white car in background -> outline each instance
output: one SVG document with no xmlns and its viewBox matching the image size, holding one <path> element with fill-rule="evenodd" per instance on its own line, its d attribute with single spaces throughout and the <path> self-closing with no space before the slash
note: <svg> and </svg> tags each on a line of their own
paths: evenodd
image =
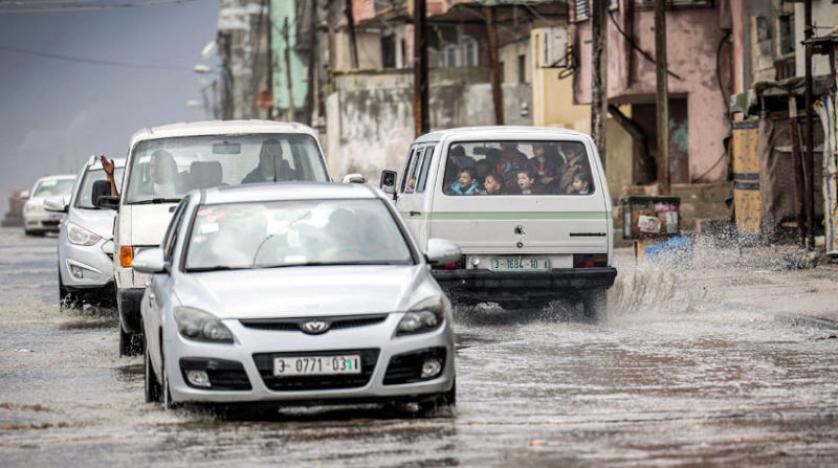
<svg viewBox="0 0 838 468">
<path fill-rule="evenodd" d="M 38 179 L 31 190 L 23 193 L 23 198 L 27 198 L 23 208 L 24 231 L 26 235 L 36 235 L 41 236 L 49 232 L 58 232 L 60 223 L 63 217 L 62 213 L 49 212 L 44 209 L 44 201 L 51 198 L 62 198 L 69 201 L 75 183 L 76 175 L 54 175 Z"/>
<path fill-rule="evenodd" d="M 425 255 L 420 251 L 391 203 L 377 189 L 361 184 L 287 183 L 192 191 L 179 205 L 163 239 L 162 247 L 143 251 L 133 259 L 134 270 L 152 275 L 141 304 L 145 339 L 145 392 L 147 402 L 274 402 L 288 405 L 315 402 L 398 401 L 432 405 L 452 405 L 455 401 L 454 340 L 450 302 L 432 276 L 429 265 L 456 261 L 462 255 L 456 245 L 441 239 L 430 239 Z"/>
<path fill-rule="evenodd" d="M 68 202 L 60 198 L 46 199 L 45 206 L 46 210 L 51 212 L 66 213 L 66 217 L 60 227 L 58 238 L 59 299 L 63 308 L 85 302 L 103 305 L 115 305 L 115 294 L 113 278 L 113 247 L 112 236 L 115 211 L 105 208 L 99 208 L 96 202 L 99 197 L 111 195 L 110 187 L 98 158 L 91 157 L 79 174 L 77 183 Z M 115 178 L 121 181 L 125 163 L 125 159 L 114 159 Z"/>
</svg>

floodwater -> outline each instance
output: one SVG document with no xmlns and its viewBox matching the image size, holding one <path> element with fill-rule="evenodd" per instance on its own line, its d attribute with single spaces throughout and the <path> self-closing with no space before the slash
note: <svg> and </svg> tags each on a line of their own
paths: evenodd
<svg viewBox="0 0 838 468">
<path fill-rule="evenodd" d="M 698 464 L 835 466 L 838 461 L 838 342 L 831 331 L 787 324 L 756 308 L 730 306 L 731 285 L 754 274 L 781 275 L 760 267 L 756 270 L 636 268 L 627 260 L 611 293 L 608 317 L 597 325 L 576 321 L 566 305 L 531 314 L 486 308 L 456 311 L 458 407 L 423 419 L 401 411 L 371 407 L 289 410 L 263 416 L 219 419 L 209 412 L 187 408 L 170 411 L 143 402 L 141 358 L 117 358 L 116 320 L 113 311 L 85 310 L 61 313 L 57 307 L 55 239 L 26 239 L 17 229 L 0 231 L 0 466 L 85 465 L 321 465 L 383 466 L 648 465 Z"/>
</svg>

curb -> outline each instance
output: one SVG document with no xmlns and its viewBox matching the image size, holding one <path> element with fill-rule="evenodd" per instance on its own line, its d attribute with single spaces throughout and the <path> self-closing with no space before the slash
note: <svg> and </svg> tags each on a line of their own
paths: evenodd
<svg viewBox="0 0 838 468">
<path fill-rule="evenodd" d="M 795 315 L 779 313 L 774 315 L 775 320 L 792 325 L 799 326 L 808 326 L 820 329 L 831 330 L 838 330 L 838 322 L 804 315 Z"/>
</svg>

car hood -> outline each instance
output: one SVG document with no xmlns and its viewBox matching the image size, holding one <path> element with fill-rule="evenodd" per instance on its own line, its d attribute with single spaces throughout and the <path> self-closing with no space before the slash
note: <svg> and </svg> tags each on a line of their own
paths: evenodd
<svg viewBox="0 0 838 468">
<path fill-rule="evenodd" d="M 298 267 L 271 269 L 193 273 L 181 274 L 176 281 L 176 293 L 182 305 L 194 307 L 208 311 L 221 318 L 274 318 L 312 316 L 333 316 L 406 310 L 419 299 L 441 293 L 425 265 L 403 266 L 346 266 Z"/>
<path fill-rule="evenodd" d="M 116 215 L 116 211 L 109 209 L 101 209 L 97 210 L 91 209 L 72 209 L 67 221 L 72 222 L 81 226 L 106 239 L 112 239 L 113 229 L 113 220 Z"/>
</svg>

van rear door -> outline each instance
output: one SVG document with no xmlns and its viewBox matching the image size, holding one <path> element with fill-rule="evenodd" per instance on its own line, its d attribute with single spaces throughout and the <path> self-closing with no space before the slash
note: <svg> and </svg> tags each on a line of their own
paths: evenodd
<svg viewBox="0 0 838 468">
<path fill-rule="evenodd" d="M 531 188 L 532 194 L 521 194 L 517 183 L 517 175 L 506 174 L 503 194 L 457 194 L 457 180 L 452 180 L 453 168 L 473 164 L 478 167 L 473 169 L 483 191 L 485 164 L 478 161 L 489 158 L 492 172 L 503 178 L 502 171 L 509 168 L 503 161 L 496 161 L 488 148 L 499 147 L 497 139 L 483 146 L 475 142 L 459 141 L 445 145 L 441 153 L 448 156 L 440 159 L 437 183 L 432 189 L 434 193 L 433 209 L 429 215 L 430 237 L 444 238 L 456 242 L 467 256 L 465 268 L 518 269 L 572 268 L 574 254 L 610 254 L 611 220 L 610 197 L 600 164 L 592 147 L 582 139 L 569 142 L 584 150 L 584 164 L 590 177 L 589 193 L 563 194 L 560 182 L 538 183 L 538 188 Z M 517 140 L 516 145 L 528 162 L 533 161 L 533 140 Z M 555 139 L 544 142 L 560 148 L 565 140 Z M 466 150 L 455 150 L 456 157 L 452 157 L 451 149 L 458 145 Z M 530 163 L 532 173 L 540 168 L 538 164 Z M 555 154 L 551 157 L 564 161 L 564 154 Z M 569 166 L 561 162 L 564 171 L 569 171 Z M 562 174 L 560 170 L 553 179 L 560 179 Z"/>
</svg>

